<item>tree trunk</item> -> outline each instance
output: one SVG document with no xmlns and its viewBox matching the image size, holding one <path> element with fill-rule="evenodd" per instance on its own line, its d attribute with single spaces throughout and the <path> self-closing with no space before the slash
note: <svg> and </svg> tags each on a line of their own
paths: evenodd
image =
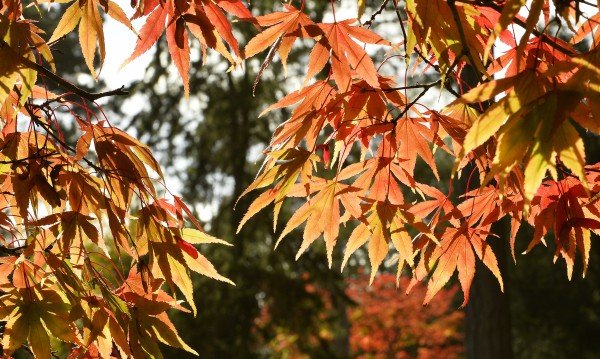
<svg viewBox="0 0 600 359">
<path fill-rule="evenodd" d="M 470 359 L 509 359 L 513 358 L 510 318 L 510 310 L 508 296 L 508 274 L 506 269 L 508 260 L 508 239 L 510 235 L 509 221 L 505 218 L 492 226 L 492 232 L 499 235 L 499 239 L 488 235 L 488 242 L 491 248 L 496 255 L 504 283 L 504 293 L 502 293 L 496 279 L 488 269 L 477 259 L 475 275 L 471 288 L 469 303 L 466 308 L 465 343 L 466 357 Z M 479 80 L 471 67 L 467 66 L 461 73 L 463 84 L 467 84 L 469 88 L 476 86 Z M 465 189 L 467 176 L 462 176 L 459 185 L 461 189 Z"/>
<path fill-rule="evenodd" d="M 475 277 L 471 288 L 470 301 L 466 308 L 466 331 L 465 335 L 466 357 L 476 359 L 513 359 L 511 332 L 509 300 L 506 291 L 508 286 L 506 272 L 506 267 L 508 255 L 506 241 L 508 234 L 506 230 L 495 232 L 500 234 L 500 238 L 488 237 L 489 243 L 497 257 L 504 281 L 505 293 L 501 292 L 497 280 L 492 274 L 481 262 L 477 260 Z M 500 225 L 505 224 L 503 220 Z"/>
<path fill-rule="evenodd" d="M 334 294 L 333 298 L 335 309 L 338 319 L 334 342 L 334 348 L 336 357 L 343 358 L 349 358 L 350 357 L 350 337 L 349 339 L 351 325 L 347 310 L 348 310 L 348 305 L 346 299 Z"/>
</svg>

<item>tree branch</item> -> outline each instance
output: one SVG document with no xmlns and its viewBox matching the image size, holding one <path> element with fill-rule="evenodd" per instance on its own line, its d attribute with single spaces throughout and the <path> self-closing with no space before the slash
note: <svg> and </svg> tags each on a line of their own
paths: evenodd
<svg viewBox="0 0 600 359">
<path fill-rule="evenodd" d="M 542 42 L 544 42 L 559 51 L 567 55 L 572 56 L 578 55 L 577 53 L 571 49 L 565 47 L 551 38 L 551 37 L 535 28 L 532 29 L 532 34 L 540 38 Z M 466 0 L 450 0 L 448 1 L 464 3 L 471 5 L 490 8 L 500 13 L 503 11 L 503 7 L 499 5 L 492 2 L 485 2 Z M 523 20 L 518 17 L 513 18 L 513 22 L 525 30 L 527 28 L 526 24 Z"/>
<path fill-rule="evenodd" d="M 466 56 L 474 69 L 478 69 L 475 61 L 470 50 L 461 20 L 460 21 L 460 16 L 456 7 L 455 0 L 448 0 L 447 2 L 450 8 L 453 15 L 454 22 L 455 22 L 458 30 L 461 42 L 462 48 L 462 54 Z M 482 82 L 481 72 L 480 74 L 479 71 L 476 71 L 479 82 Z"/>
<path fill-rule="evenodd" d="M 1 245 L 0 246 L 0 254 L 9 255 L 20 255 L 21 253 L 27 246 L 23 246 L 11 248 Z"/>
<path fill-rule="evenodd" d="M 423 85 L 419 85 L 414 88 L 422 88 L 422 91 L 418 94 L 416 98 L 412 100 L 409 104 L 407 104 L 403 111 L 392 120 L 391 122 L 395 123 L 401 118 L 408 113 L 408 112 L 431 88 L 441 84 L 441 85 L 446 86 L 447 81 L 445 81 L 458 64 L 461 57 L 465 55 L 464 50 L 459 54 L 457 55 L 453 62 L 447 70 L 443 76 L 444 82 L 442 82 L 442 79 L 436 81 L 428 84 Z"/>
<path fill-rule="evenodd" d="M 389 1 L 390 0 L 384 0 L 378 10 L 373 13 L 368 21 L 364 23 L 364 27 L 365 26 L 368 28 L 370 28 L 376 17 L 382 13 Z"/>
<path fill-rule="evenodd" d="M 83 89 L 63 78 L 57 75 L 48 69 L 41 65 L 22 56 L 18 53 L 7 43 L 2 39 L 0 39 L 0 49 L 5 49 L 14 56 L 18 57 L 19 61 L 26 66 L 35 70 L 47 77 L 58 85 L 74 94 L 79 96 L 92 102 L 104 97 L 115 96 L 120 96 L 130 94 L 123 86 L 117 89 L 102 92 L 94 93 L 89 92 Z"/>
<path fill-rule="evenodd" d="M 421 86 L 422 90 L 409 104 L 407 104 L 403 111 L 398 115 L 390 122 L 395 123 L 407 113 L 432 87 L 442 84 L 442 80 L 441 79 L 437 81 L 423 86 Z"/>
</svg>

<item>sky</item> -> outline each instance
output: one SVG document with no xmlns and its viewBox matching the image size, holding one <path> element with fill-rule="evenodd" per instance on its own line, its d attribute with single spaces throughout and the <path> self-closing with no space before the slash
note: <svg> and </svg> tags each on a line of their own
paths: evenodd
<svg viewBox="0 0 600 359">
<path fill-rule="evenodd" d="M 100 76 L 107 84 L 108 88 L 116 88 L 127 84 L 136 79 L 142 78 L 149 62 L 154 49 L 149 50 L 148 52 L 121 69 L 121 65 L 132 53 L 137 39 L 136 35 L 123 25 L 109 17 L 105 21 L 105 26 L 106 50 L 107 56 Z M 127 13 L 130 17 L 133 13 L 128 0 L 113 0 Z M 133 27 L 139 30 L 143 24 L 143 20 L 134 20 Z"/>
</svg>

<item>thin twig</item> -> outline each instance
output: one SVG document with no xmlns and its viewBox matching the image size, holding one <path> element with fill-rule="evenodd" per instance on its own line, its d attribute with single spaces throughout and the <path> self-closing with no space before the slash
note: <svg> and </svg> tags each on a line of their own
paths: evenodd
<svg viewBox="0 0 600 359">
<path fill-rule="evenodd" d="M 42 121 L 40 119 L 31 109 L 29 105 L 23 106 L 27 112 L 32 120 L 33 120 L 34 124 L 38 125 L 44 129 L 50 137 L 51 137 L 56 141 L 62 146 L 73 153 L 77 153 L 77 150 L 58 137 L 52 130 L 50 126 Z M 95 170 L 100 173 L 104 172 L 104 169 L 102 167 L 98 166 L 91 161 L 85 157 L 81 159 L 89 166 Z M 35 106 L 34 104 L 30 106 Z"/>
<path fill-rule="evenodd" d="M 389 1 L 390 0 L 384 0 L 378 10 L 371 15 L 370 19 L 366 22 L 363 24 L 368 28 L 370 28 L 376 17 L 381 14 L 387 5 Z"/>
<path fill-rule="evenodd" d="M 441 79 L 437 81 L 429 84 L 427 86 L 423 87 L 423 89 L 415 99 L 408 104 L 406 106 L 403 111 L 392 120 L 392 122 L 396 122 L 401 118 L 429 91 L 429 89 L 433 87 L 441 84 L 442 80 Z"/>
<path fill-rule="evenodd" d="M 469 61 L 474 69 L 478 68 L 477 67 L 475 60 L 470 50 L 464 30 L 457 7 L 456 8 L 455 0 L 448 0 L 448 4 L 452 12 L 454 21 L 456 24 L 461 42 L 462 48 L 462 54 L 466 56 Z M 481 74 L 477 71 L 478 82 L 481 82 L 482 80 Z"/>
<path fill-rule="evenodd" d="M 464 55 L 464 49 L 455 59 L 448 69 L 443 77 L 445 83 L 442 83 L 442 79 L 425 85 L 421 85 L 422 90 L 416 98 L 412 100 L 409 104 L 407 104 L 402 112 L 394 118 L 391 122 L 395 123 L 407 113 L 431 88 L 441 84 L 446 87 L 447 80 L 449 75 L 459 63 L 459 59 Z"/>
<path fill-rule="evenodd" d="M 407 32 L 405 28 L 401 13 L 398 6 L 398 0 L 394 0 L 394 6 L 395 12 L 399 21 L 403 37 L 403 44 L 405 52 L 405 57 L 408 53 L 407 44 L 408 39 Z"/>
<path fill-rule="evenodd" d="M 0 164 L 7 164 L 14 165 L 36 159 L 41 159 L 50 157 L 54 156 L 58 154 L 59 153 L 55 151 L 44 154 L 39 154 L 39 149 L 37 152 L 30 156 L 7 161 L 5 160 L 0 161 Z"/>
</svg>

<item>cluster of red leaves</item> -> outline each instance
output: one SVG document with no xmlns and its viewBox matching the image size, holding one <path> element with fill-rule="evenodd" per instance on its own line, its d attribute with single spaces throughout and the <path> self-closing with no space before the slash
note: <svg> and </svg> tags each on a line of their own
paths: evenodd
<svg viewBox="0 0 600 359">
<path fill-rule="evenodd" d="M 245 192 L 269 187 L 251 204 L 241 224 L 272 203 L 276 221 L 285 198 L 305 198 L 304 202 L 287 222 L 278 240 L 305 223 L 299 256 L 321 235 L 325 241 L 330 265 L 341 227 L 350 227 L 342 267 L 356 250 L 366 244 L 372 269 L 371 282 L 391 247 L 397 252 L 398 276 L 407 265 L 414 276 L 408 291 L 421 279 L 429 282 L 424 303 L 429 303 L 456 271 L 467 303 L 477 260 L 481 260 L 504 287 L 497 259 L 488 242 L 492 235 L 492 224 L 507 216 L 512 220 L 511 249 L 520 225 L 526 218 L 537 230 L 532 247 L 553 228 L 557 247 L 556 257 L 565 258 L 570 278 L 575 258 L 579 253 L 586 269 L 592 231 L 598 230 L 599 218 L 597 208 L 598 181 L 593 167 L 587 168 L 583 144 L 575 125 L 598 134 L 600 61 L 595 41 L 587 53 L 577 53 L 573 44 L 597 31 L 592 19 L 579 25 L 571 44 L 534 29 L 539 20 L 550 22 L 550 1 L 536 0 L 525 18 L 520 15 L 522 0 L 476 4 L 439 0 L 407 0 L 408 22 L 400 24 L 406 33 L 406 42 L 389 51 L 403 55 L 414 79 L 421 75 L 422 64 L 438 73 L 441 80 L 427 84 L 397 84 L 394 79 L 384 76 L 363 48 L 363 44 L 390 44 L 354 19 L 315 24 L 299 9 L 286 5 L 286 11 L 258 17 L 259 24 L 269 27 L 248 43 L 245 53 L 249 56 L 271 47 L 263 66 L 267 66 L 278 51 L 283 63 L 297 37 L 314 41 L 304 85 L 264 111 L 290 107 L 291 116 L 276 129 L 261 172 Z M 440 85 L 458 98 L 443 108 L 431 109 L 423 100 L 425 93 Z M 433 152 L 438 149 L 457 159 L 450 178 L 441 178 Z M 415 165 L 420 157 L 440 184 L 450 180 L 446 194 L 415 174 Z M 452 179 L 465 172 L 468 180 L 466 193 L 453 193 Z M 489 55 L 496 37 L 510 50 L 495 57 Z M 525 35 L 518 42 L 508 30 L 510 24 L 525 28 Z M 571 12 L 562 8 L 558 15 L 569 22 L 577 11 L 575 5 Z M 478 83 L 474 86 L 465 81 L 464 68 L 474 73 Z M 309 84 L 308 79 L 328 68 L 322 79 Z M 567 177 L 570 190 L 564 190 Z"/>
<path fill-rule="evenodd" d="M 298 358 L 309 358 L 308 352 L 317 353 L 328 350 L 326 348 L 340 349 L 337 344 L 344 332 L 347 337 L 351 356 L 358 358 L 451 358 L 460 357 L 464 350 L 462 329 L 464 318 L 464 312 L 455 310 L 455 303 L 458 286 L 454 285 L 447 289 L 443 289 L 426 308 L 421 305 L 427 288 L 423 285 L 418 285 L 409 296 L 404 296 L 397 286 L 395 276 L 388 273 L 381 274 L 369 286 L 369 277 L 360 270 L 358 274 L 347 279 L 345 293 L 349 301 L 344 306 L 350 328 L 339 328 L 334 325 L 338 307 L 334 304 L 329 291 L 320 285 L 311 284 L 311 278 L 303 276 L 304 288 L 308 294 L 318 297 L 319 304 L 303 299 L 298 301 L 296 308 L 304 308 L 315 315 L 316 328 L 309 327 L 307 333 L 300 333 L 285 323 L 305 323 L 306 318 L 295 318 L 291 315 L 303 315 L 302 309 L 291 311 L 283 324 L 278 322 L 269 301 L 265 303 L 256 324 L 259 331 L 269 327 L 269 333 L 276 333 L 261 345 L 265 348 L 280 355 Z M 410 279 L 403 276 L 400 280 L 400 287 L 406 288 L 410 283 Z"/>
</svg>

